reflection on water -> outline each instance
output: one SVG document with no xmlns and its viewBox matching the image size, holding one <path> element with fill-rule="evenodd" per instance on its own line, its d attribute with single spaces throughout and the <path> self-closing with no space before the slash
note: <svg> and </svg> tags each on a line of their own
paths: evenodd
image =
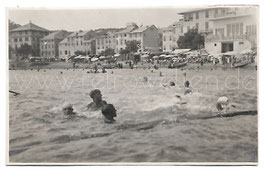
<svg viewBox="0 0 266 174">
<path fill-rule="evenodd" d="M 10 89 L 22 93 L 18 96 L 9 95 L 10 110 L 9 125 L 9 150 L 10 162 L 121 162 L 257 162 L 257 116 L 239 116 L 228 118 L 200 119 L 200 118 L 217 114 L 215 104 L 219 96 L 227 96 L 234 107 L 230 111 L 257 110 L 256 71 L 250 68 L 242 69 L 216 69 L 212 70 L 208 69 L 173 70 L 167 69 L 154 70 L 152 74 L 150 69 L 126 70 L 113 70 L 113 75 L 109 72 L 104 74 L 90 74 L 82 70 L 49 70 L 45 72 L 29 71 L 10 71 Z M 115 106 L 117 110 L 117 120 L 115 124 L 105 124 L 100 111 L 92 112 L 86 110 L 86 106 L 91 100 L 89 93 L 94 88 L 100 89 L 103 95 L 103 99 Z M 66 120 L 61 111 L 64 101 L 70 102 L 80 117 L 73 120 Z M 183 96 L 184 81 L 189 80 L 194 93 Z M 174 81 L 177 86 L 173 87 L 166 86 L 170 81 Z M 182 101 L 175 96 L 182 95 Z M 164 76 L 159 76 L 160 70 Z M 186 78 L 182 75 L 186 71 Z M 148 77 L 144 82 L 143 77 Z"/>
</svg>

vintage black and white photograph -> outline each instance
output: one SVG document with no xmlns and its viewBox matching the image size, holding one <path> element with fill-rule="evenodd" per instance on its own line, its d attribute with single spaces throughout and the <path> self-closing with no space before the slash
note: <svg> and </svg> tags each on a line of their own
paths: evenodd
<svg viewBox="0 0 266 174">
<path fill-rule="evenodd" d="M 77 164 L 94 165 L 177 165 L 197 164 L 224 165 L 257 165 L 258 159 L 258 65 L 259 55 L 258 34 L 258 21 L 259 6 L 255 5 L 225 5 L 143 8 L 57 8 L 6 8 L 7 34 L 8 97 L 7 165 L 41 165 L 58 164 L 73 165 Z"/>
</svg>

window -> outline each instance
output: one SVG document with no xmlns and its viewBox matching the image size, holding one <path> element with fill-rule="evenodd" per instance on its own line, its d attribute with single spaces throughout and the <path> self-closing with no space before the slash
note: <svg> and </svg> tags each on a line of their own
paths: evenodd
<svg viewBox="0 0 266 174">
<path fill-rule="evenodd" d="M 208 9 L 205 13 L 205 17 L 208 18 L 209 17 L 209 13 Z"/>
<path fill-rule="evenodd" d="M 243 35 L 243 23 L 240 23 L 240 35 Z"/>
<path fill-rule="evenodd" d="M 17 42 L 19 40 L 16 38 L 14 38 L 14 42 Z"/>
<path fill-rule="evenodd" d="M 28 37 L 25 37 L 25 41 L 29 41 Z"/>
<path fill-rule="evenodd" d="M 245 43 L 243 42 L 239 42 L 239 45 L 243 45 Z"/>
<path fill-rule="evenodd" d="M 126 35 L 128 34 L 124 34 L 124 37 L 128 36 Z"/>
<path fill-rule="evenodd" d="M 166 41 L 166 36 L 164 36 L 164 41 Z"/>
<path fill-rule="evenodd" d="M 196 12 L 196 19 L 199 19 L 199 12 Z"/>
<path fill-rule="evenodd" d="M 181 33 L 183 33 L 183 25 L 181 28 Z"/>
<path fill-rule="evenodd" d="M 187 33 L 190 29 L 190 28 L 188 25 L 187 29 Z"/>
<path fill-rule="evenodd" d="M 218 9 L 215 9 L 215 14 L 218 14 Z"/>
<path fill-rule="evenodd" d="M 199 23 L 196 23 L 196 26 L 195 26 L 198 31 L 199 28 Z"/>
<path fill-rule="evenodd" d="M 19 38 L 19 41 L 22 42 L 22 38 Z"/>
<path fill-rule="evenodd" d="M 83 45 L 83 42 L 81 40 L 80 45 Z"/>
<path fill-rule="evenodd" d="M 215 46 L 217 46 L 216 42 L 214 45 Z"/>
<path fill-rule="evenodd" d="M 209 28 L 209 23 L 207 22 L 205 22 L 205 30 L 208 30 Z"/>
<path fill-rule="evenodd" d="M 166 49 L 165 45 L 163 49 L 166 50 Z"/>
<path fill-rule="evenodd" d="M 227 36 L 230 36 L 231 34 L 231 25 L 229 24 L 227 24 Z"/>
<path fill-rule="evenodd" d="M 65 49 L 65 55 L 69 54 L 68 53 L 67 49 L 66 51 Z"/>
<path fill-rule="evenodd" d="M 170 42 L 172 39 L 171 34 L 169 37 Z"/>
</svg>

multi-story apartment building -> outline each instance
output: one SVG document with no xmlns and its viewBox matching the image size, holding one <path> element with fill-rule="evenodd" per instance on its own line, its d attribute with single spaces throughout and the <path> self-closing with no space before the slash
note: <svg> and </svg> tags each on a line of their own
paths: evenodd
<svg viewBox="0 0 266 174">
<path fill-rule="evenodd" d="M 180 34 L 185 33 L 189 30 L 193 28 L 198 30 L 199 33 L 203 33 L 208 34 L 213 32 L 213 22 L 211 21 L 215 16 L 216 11 L 218 8 L 211 7 L 209 8 L 204 8 L 198 9 L 188 10 L 179 14 L 183 16 L 183 18 L 180 22 L 182 21 L 182 26 L 180 29 Z"/>
<path fill-rule="evenodd" d="M 116 49 L 117 41 L 116 37 L 116 33 L 120 31 L 122 29 L 98 29 L 100 30 L 96 30 L 95 36 L 96 46 L 96 54 L 98 55 L 102 52 L 109 48 L 114 50 Z"/>
<path fill-rule="evenodd" d="M 257 15 L 258 11 L 257 7 L 250 6 L 248 7 L 244 7 L 238 6 L 240 7 L 233 7 L 220 9 L 216 9 L 215 17 L 211 20 L 213 24 L 213 34 L 209 35 L 205 38 L 205 47 L 208 52 L 213 53 L 224 53 L 230 51 L 234 51 L 240 53 L 243 51 L 253 48 L 256 48 L 257 38 L 257 21 L 258 17 Z"/>
<path fill-rule="evenodd" d="M 87 54 L 91 54 L 92 52 L 96 52 L 92 49 L 96 47 L 95 46 L 91 40 L 94 39 L 95 33 L 94 31 L 85 31 L 79 30 L 81 31 L 74 32 L 69 35 L 59 43 L 59 57 L 65 59 L 66 59 L 72 55 L 75 55 L 75 52 L 79 51 L 83 52 Z"/>
<path fill-rule="evenodd" d="M 139 27 L 135 24 L 137 23 L 128 23 L 126 26 L 126 28 L 116 33 L 115 32 L 116 41 L 117 39 L 116 43 L 116 47 L 115 52 L 118 53 L 123 49 L 127 48 L 126 47 L 126 43 L 129 37 L 129 33 L 135 29 L 136 29 Z"/>
<path fill-rule="evenodd" d="M 31 46 L 32 48 L 32 52 L 31 56 L 40 56 L 40 39 L 46 36 L 50 33 L 49 30 L 46 29 L 38 26 L 30 22 L 30 23 L 12 30 L 11 30 L 9 34 L 9 38 L 10 46 L 15 50 L 18 48 L 20 48 L 22 44 L 26 44 Z"/>
<path fill-rule="evenodd" d="M 178 48 L 177 40 L 178 40 L 181 33 L 182 22 L 179 21 L 174 23 L 168 27 L 163 29 L 162 36 L 162 51 L 165 52 L 170 52 L 177 48 Z"/>
<path fill-rule="evenodd" d="M 131 31 L 128 35 L 128 36 L 127 40 L 130 41 L 135 40 L 139 42 L 138 48 L 139 46 L 138 52 L 144 52 L 148 51 L 152 52 L 155 51 L 155 52 L 159 51 L 160 48 L 159 43 L 159 34 L 158 29 L 156 26 L 152 25 L 150 26 L 142 26 Z"/>
<path fill-rule="evenodd" d="M 70 33 L 64 30 L 60 30 L 62 31 L 57 31 L 52 33 L 47 36 L 46 36 L 40 40 L 40 44 L 41 56 L 43 58 L 58 58 L 59 56 L 59 42 L 60 42 L 66 37 L 70 34 Z"/>
</svg>

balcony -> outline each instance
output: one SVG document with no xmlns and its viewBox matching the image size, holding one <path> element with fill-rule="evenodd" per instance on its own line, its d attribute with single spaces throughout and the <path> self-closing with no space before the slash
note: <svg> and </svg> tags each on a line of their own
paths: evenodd
<svg viewBox="0 0 266 174">
<path fill-rule="evenodd" d="M 217 19 L 229 18 L 241 16 L 245 16 L 254 14 L 256 11 L 257 10 L 245 9 L 247 10 L 235 11 L 229 11 L 224 13 L 220 13 L 214 14 L 214 20 Z"/>
<path fill-rule="evenodd" d="M 199 30 L 199 34 L 200 33 L 206 34 L 213 33 L 213 30 L 211 29 L 207 29 L 203 30 Z"/>
<path fill-rule="evenodd" d="M 214 14 L 214 18 L 219 18 L 228 17 L 232 17 L 237 15 L 238 14 L 234 11 L 235 12 L 231 12 L 216 14 Z"/>
<path fill-rule="evenodd" d="M 245 34 L 241 35 L 230 36 L 218 35 L 208 35 L 205 39 L 206 42 L 211 42 L 224 41 L 228 41 L 243 40 L 256 40 L 256 35 L 254 34 L 252 35 Z"/>
</svg>

